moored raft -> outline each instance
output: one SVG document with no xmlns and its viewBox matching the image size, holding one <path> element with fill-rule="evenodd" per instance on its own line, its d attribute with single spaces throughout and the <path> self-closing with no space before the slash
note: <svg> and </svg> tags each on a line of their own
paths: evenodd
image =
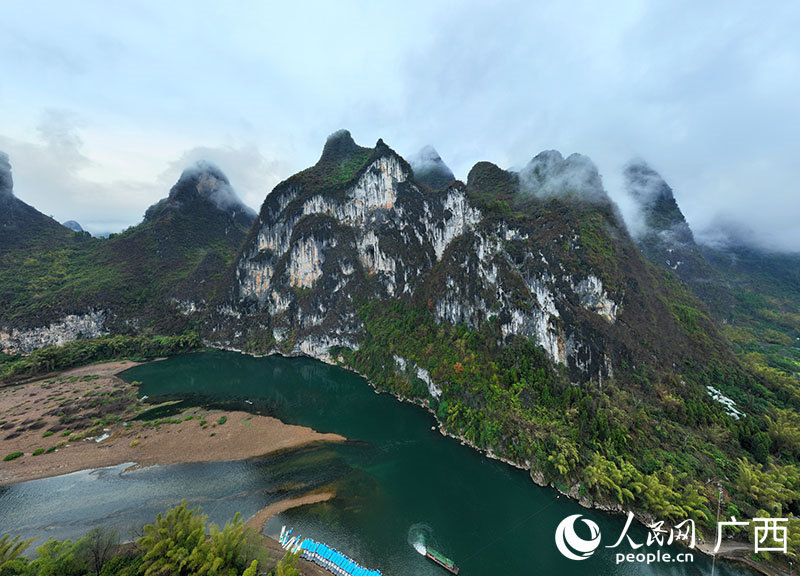
<svg viewBox="0 0 800 576">
<path fill-rule="evenodd" d="M 382 576 L 380 571 L 365 568 L 344 554 L 324 544 L 311 539 L 292 535 L 293 529 L 287 530 L 283 525 L 279 541 L 280 545 L 285 549 L 294 553 L 300 551 L 300 557 L 319 565 L 337 576 Z"/>
</svg>

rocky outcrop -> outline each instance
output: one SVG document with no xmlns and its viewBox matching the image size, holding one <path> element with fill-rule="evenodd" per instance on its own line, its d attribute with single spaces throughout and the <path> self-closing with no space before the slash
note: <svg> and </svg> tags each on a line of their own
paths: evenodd
<svg viewBox="0 0 800 576">
<path fill-rule="evenodd" d="M 309 349 L 317 350 L 325 338 L 356 343 L 362 335 L 362 328 L 356 318 L 356 300 L 368 298 L 389 298 L 412 293 L 414 285 L 421 275 L 435 264 L 449 242 L 479 218 L 467 205 L 463 190 L 450 190 L 431 196 L 409 181 L 411 170 L 406 162 L 380 141 L 373 151 L 355 146 L 347 133 L 336 133 L 329 139 L 315 173 L 303 173 L 280 185 L 268 196 L 250 240 L 237 264 L 237 306 L 251 314 L 267 313 L 277 345 L 291 345 L 290 351 L 308 353 Z M 329 179 L 331 171 L 352 163 L 354 168 L 348 182 L 329 186 L 316 184 Z M 314 356 L 327 356 L 325 350 Z"/>
<path fill-rule="evenodd" d="M 601 280 L 593 275 L 589 275 L 584 279 L 576 283 L 569 283 L 575 293 L 580 297 L 580 302 L 582 307 L 603 317 L 607 320 L 612 323 L 616 320 L 616 316 L 618 304 L 609 298 L 607 293 L 603 288 L 603 284 Z"/>
<path fill-rule="evenodd" d="M 635 328 L 635 317 L 620 324 L 627 288 L 645 290 L 632 279 L 642 275 L 643 264 L 604 189 L 596 168 L 586 157 L 548 152 L 539 155 L 518 175 L 484 163 L 475 166 L 466 185 L 455 180 L 439 191 L 419 184 L 410 165 L 380 140 L 373 150 L 357 146 L 347 132 L 332 134 L 318 163 L 280 184 L 269 194 L 237 262 L 234 298 L 214 320 L 211 338 L 232 347 L 247 347 L 248 321 L 272 335 L 274 349 L 286 354 L 307 354 L 329 361 L 331 347 L 357 348 L 365 334 L 358 308 L 366 302 L 399 299 L 427 308 L 437 322 L 479 329 L 488 323 L 496 325 L 501 339 L 530 338 L 539 344 L 554 363 L 564 365 L 574 381 L 613 379 L 616 362 L 631 362 L 637 341 L 645 341 L 657 327 Z M 530 214 L 508 218 L 496 215 L 497 202 L 484 205 L 487 189 L 498 199 L 513 193 L 523 205 L 530 204 Z M 614 263 L 613 273 L 593 270 L 598 259 L 613 250 L 632 262 Z M 442 388 L 427 374 L 412 373 L 408 374 L 425 382 L 433 399 Z M 664 305 L 653 295 L 648 305 Z"/>
<path fill-rule="evenodd" d="M 108 334 L 104 327 L 106 320 L 106 312 L 101 310 L 89 312 L 81 315 L 67 315 L 59 321 L 52 323 L 48 326 L 25 330 L 18 330 L 14 329 L 7 331 L 0 330 L 0 350 L 8 354 L 25 354 L 46 346 L 59 346 L 81 338 L 93 338 Z"/>
</svg>

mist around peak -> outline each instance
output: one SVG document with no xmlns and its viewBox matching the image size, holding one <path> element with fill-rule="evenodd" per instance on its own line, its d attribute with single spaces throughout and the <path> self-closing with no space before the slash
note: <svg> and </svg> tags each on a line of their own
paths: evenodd
<svg viewBox="0 0 800 576">
<path fill-rule="evenodd" d="M 409 158 L 409 162 L 414 172 L 415 179 L 435 189 L 443 188 L 455 180 L 455 177 L 452 171 L 444 162 L 434 147 L 427 145 Z"/>
<path fill-rule="evenodd" d="M 528 194 L 540 199 L 567 198 L 592 203 L 609 203 L 610 199 L 603 186 L 602 179 L 596 166 L 589 158 L 580 154 L 573 154 L 565 158 L 557 150 L 547 150 L 538 154 L 519 172 L 520 190 L 521 194 Z"/>
</svg>

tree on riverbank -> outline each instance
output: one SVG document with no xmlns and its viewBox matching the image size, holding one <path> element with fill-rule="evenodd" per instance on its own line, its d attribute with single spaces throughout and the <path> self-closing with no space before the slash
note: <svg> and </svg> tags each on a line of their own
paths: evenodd
<svg viewBox="0 0 800 576">
<path fill-rule="evenodd" d="M 168 575 L 225 576 L 236 576 L 248 567 L 247 558 L 243 557 L 244 536 L 245 528 L 238 514 L 220 530 L 215 524 L 206 525 L 207 516 L 202 514 L 200 508 L 189 509 L 185 500 L 179 506 L 172 508 L 163 516 L 159 514 L 155 523 L 144 527 L 144 536 L 136 543 L 143 555 L 142 573 L 146 576 Z"/>
<path fill-rule="evenodd" d="M 66 368 L 83 365 L 103 360 L 122 359 L 141 359 L 175 355 L 197 349 L 203 344 L 195 332 L 187 332 L 179 335 L 169 336 L 127 336 L 119 335 L 90 339 L 80 339 L 61 346 L 52 346 L 39 349 L 28 355 L 12 356 L 0 353 L 0 383 L 7 383 Z"/>
<path fill-rule="evenodd" d="M 245 528 L 238 514 L 221 529 L 214 524 L 209 524 L 199 508 L 190 510 L 185 501 L 159 515 L 154 523 L 144 527 L 142 537 L 133 545 L 120 545 L 116 531 L 97 528 L 76 542 L 51 540 L 38 547 L 36 559 L 30 560 L 21 556 L 33 540 L 21 540 L 20 536 L 13 538 L 7 535 L 0 538 L 0 576 L 185 576 L 256 576 L 269 558 L 265 550 L 259 545 L 261 536 Z M 300 572 L 291 572 L 296 564 L 296 558 L 294 564 L 282 562 L 276 566 L 275 573 L 284 576 L 296 576 Z"/>
<path fill-rule="evenodd" d="M 22 554 L 30 545 L 34 539 L 26 540 L 21 540 L 21 536 L 17 536 L 12 539 L 10 535 L 4 535 L 0 540 L 0 574 L 2 574 L 5 566 L 8 565 Z"/>
<path fill-rule="evenodd" d="M 285 557 L 276 565 L 274 572 L 274 576 L 300 576 L 301 572 L 297 568 L 297 564 L 299 557 L 299 552 L 295 553 L 287 553 Z"/>
</svg>

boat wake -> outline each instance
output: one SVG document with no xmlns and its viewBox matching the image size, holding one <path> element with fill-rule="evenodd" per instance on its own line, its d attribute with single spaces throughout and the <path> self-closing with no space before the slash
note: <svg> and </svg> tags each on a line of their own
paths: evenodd
<svg viewBox="0 0 800 576">
<path fill-rule="evenodd" d="M 427 549 L 426 543 L 430 541 L 433 531 L 431 527 L 423 523 L 418 523 L 412 525 L 409 529 L 407 538 L 409 545 L 415 549 L 421 555 L 426 555 Z"/>
</svg>

